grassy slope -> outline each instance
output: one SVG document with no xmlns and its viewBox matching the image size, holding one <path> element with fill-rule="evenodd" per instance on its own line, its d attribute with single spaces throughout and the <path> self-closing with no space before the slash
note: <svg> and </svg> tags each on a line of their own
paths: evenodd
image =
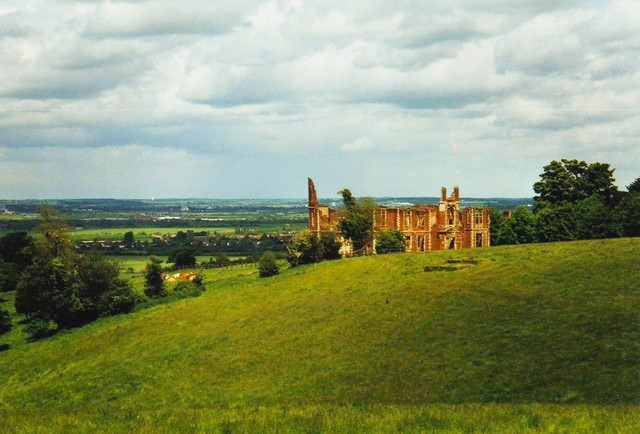
<svg viewBox="0 0 640 434">
<path fill-rule="evenodd" d="M 208 275 L 208 291 L 202 297 L 110 319 L 33 344 L 21 345 L 0 354 L 0 420 L 28 431 L 44 423 L 64 428 L 96 425 L 118 429 L 161 426 L 188 429 L 269 426 L 283 422 L 291 429 L 376 427 L 462 430 L 481 427 L 491 430 L 557 430 L 640 429 L 640 419 L 636 414 L 640 385 L 640 282 L 640 239 L 596 241 L 359 258 L 297 268 L 271 279 L 258 279 L 250 268 Z M 461 258 L 481 261 L 458 271 L 424 273 L 422 267 Z M 552 403 L 573 403 L 558 407 Z"/>
</svg>

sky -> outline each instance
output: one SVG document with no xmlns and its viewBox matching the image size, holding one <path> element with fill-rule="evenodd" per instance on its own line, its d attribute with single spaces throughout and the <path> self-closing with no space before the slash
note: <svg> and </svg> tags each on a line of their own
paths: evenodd
<svg viewBox="0 0 640 434">
<path fill-rule="evenodd" d="M 139 1 L 3 0 L 0 4 L 0 199 L 51 198 L 305 198 L 308 177 L 313 177 L 320 197 L 333 197 L 345 186 L 357 196 L 437 196 L 441 187 L 459 185 L 462 197 L 530 197 L 544 165 L 561 158 L 610 163 L 621 189 L 640 175 L 640 1 L 571 1 L 455 0 L 444 2 L 397 0 L 337 1 L 237 1 L 223 0 Z"/>
</svg>

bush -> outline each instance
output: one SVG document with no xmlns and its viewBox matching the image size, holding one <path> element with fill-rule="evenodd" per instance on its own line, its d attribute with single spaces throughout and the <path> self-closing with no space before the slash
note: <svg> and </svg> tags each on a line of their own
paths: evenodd
<svg viewBox="0 0 640 434">
<path fill-rule="evenodd" d="M 273 252 L 267 251 L 261 257 L 258 263 L 259 275 L 261 277 L 268 277 L 273 276 L 279 274 L 279 269 L 276 260 L 276 258 Z"/>
<path fill-rule="evenodd" d="M 137 303 L 141 301 L 139 296 L 132 290 L 128 284 L 124 284 L 115 288 L 110 291 L 103 294 L 100 301 L 102 314 L 111 315 L 131 312 Z"/>
<path fill-rule="evenodd" d="M 323 246 L 322 244 L 316 235 L 308 230 L 303 230 L 294 235 L 290 242 L 288 261 L 293 267 L 304 264 L 319 262 L 323 257 Z"/>
<path fill-rule="evenodd" d="M 377 241 L 376 251 L 382 254 L 392 252 L 405 252 L 406 250 L 405 238 L 401 231 L 394 229 L 379 233 Z"/>
<path fill-rule="evenodd" d="M 202 274 L 196 274 L 196 275 L 191 281 L 192 283 L 202 290 L 204 290 L 205 289 L 204 284 L 204 280 Z"/>
<path fill-rule="evenodd" d="M 145 268 L 145 282 L 144 293 L 149 297 L 158 297 L 166 295 L 165 284 L 162 275 L 161 263 L 158 259 L 151 257 Z"/>
<path fill-rule="evenodd" d="M 4 334 L 11 330 L 12 326 L 11 316 L 9 312 L 7 310 L 0 308 L 0 335 Z"/>
<path fill-rule="evenodd" d="M 175 267 L 195 267 L 196 261 L 193 249 L 183 248 L 178 248 L 171 251 L 167 260 L 168 263 L 174 263 Z"/>
<path fill-rule="evenodd" d="M 320 242 L 322 249 L 322 259 L 340 259 L 340 249 L 342 245 L 340 241 L 334 232 L 323 232 L 320 238 Z"/>
<path fill-rule="evenodd" d="M 173 288 L 174 294 L 180 294 L 180 298 L 185 297 L 196 297 L 202 294 L 203 291 L 201 286 L 192 281 L 182 280 L 177 282 Z"/>
<path fill-rule="evenodd" d="M 5 262 L 0 259 L 0 292 L 5 292 L 15 290 L 20 277 L 19 273 L 16 269 L 15 265 Z"/>
<path fill-rule="evenodd" d="M 39 318 L 32 321 L 25 327 L 25 331 L 27 334 L 30 341 L 34 341 L 50 336 L 54 334 L 56 330 L 55 326 L 53 322 L 49 320 L 39 319 Z"/>
</svg>

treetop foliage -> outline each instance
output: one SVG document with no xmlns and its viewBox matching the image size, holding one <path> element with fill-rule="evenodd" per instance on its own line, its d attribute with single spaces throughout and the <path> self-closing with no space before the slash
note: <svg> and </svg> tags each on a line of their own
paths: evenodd
<svg viewBox="0 0 640 434">
<path fill-rule="evenodd" d="M 259 277 L 270 277 L 279 274 L 279 268 L 277 264 L 276 257 L 274 253 L 270 251 L 266 251 L 260 258 L 258 262 Z"/>
<path fill-rule="evenodd" d="M 563 159 L 559 161 L 553 161 L 544 167 L 539 181 L 534 184 L 534 191 L 539 194 L 534 198 L 536 202 L 534 214 L 525 208 L 517 208 L 510 218 L 504 219 L 498 213 L 492 213 L 491 228 L 492 244 L 508 244 L 606 238 L 640 235 L 640 192 L 640 178 L 636 179 L 628 188 L 627 192 L 619 191 L 614 183 L 613 170 L 608 163 L 591 163 L 575 160 Z"/>
<path fill-rule="evenodd" d="M 308 230 L 302 230 L 295 235 L 287 246 L 288 254 L 287 260 L 293 266 L 318 262 L 327 259 L 336 259 L 340 257 L 339 249 L 340 251 L 341 244 L 335 233 L 331 232 L 322 233 L 319 237 Z"/>
<path fill-rule="evenodd" d="M 401 231 L 394 229 L 383 231 L 378 234 L 377 239 L 376 251 L 379 253 L 400 252 L 404 252 L 406 249 L 405 238 Z"/>
<path fill-rule="evenodd" d="M 356 251 L 372 246 L 374 233 L 374 214 L 377 206 L 369 196 L 358 200 L 352 195 L 349 189 L 343 189 L 338 193 L 342 195 L 345 208 L 342 213 L 342 217 L 339 223 L 341 231 L 345 238 L 350 239 Z"/>
<path fill-rule="evenodd" d="M 151 257 L 145 268 L 145 280 L 144 293 L 149 297 L 157 297 L 164 296 L 167 294 L 162 274 L 161 261 L 155 257 Z"/>
<path fill-rule="evenodd" d="M 638 177 L 628 186 L 627 187 L 627 191 L 630 193 L 640 193 L 640 177 Z"/>
<path fill-rule="evenodd" d="M 609 164 L 603 163 L 587 163 L 583 161 L 563 159 L 559 161 L 554 160 L 543 168 L 543 172 L 540 176 L 541 180 L 534 184 L 533 189 L 538 195 L 534 197 L 537 208 L 560 205 L 568 203 L 574 203 L 597 194 L 608 204 L 614 204 L 618 194 L 618 188 L 614 185 L 615 179 L 613 173 L 615 169 L 611 169 Z"/>
<path fill-rule="evenodd" d="M 37 230 L 42 236 L 31 248 L 33 256 L 30 264 L 22 272 L 17 287 L 15 303 L 16 311 L 25 315 L 30 320 L 54 321 L 60 327 L 73 327 L 87 323 L 102 315 L 126 312 L 132 309 L 137 298 L 127 283 L 119 277 L 119 268 L 117 264 L 106 260 L 97 254 L 79 255 L 73 251 L 68 231 L 68 227 L 59 214 L 50 208 L 42 208 L 42 222 Z"/>
</svg>

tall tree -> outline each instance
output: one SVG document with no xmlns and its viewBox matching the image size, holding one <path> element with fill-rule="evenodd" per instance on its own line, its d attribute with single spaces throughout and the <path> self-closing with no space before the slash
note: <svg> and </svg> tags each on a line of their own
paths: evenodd
<svg viewBox="0 0 640 434">
<path fill-rule="evenodd" d="M 133 231 L 126 231 L 123 238 L 123 243 L 128 247 L 130 247 L 134 245 L 135 240 Z"/>
<path fill-rule="evenodd" d="M 92 321 L 100 315 L 130 311 L 135 301 L 135 296 L 128 284 L 119 278 L 119 269 L 117 264 L 107 261 L 95 253 L 84 256 L 77 255 L 72 249 L 67 226 L 60 216 L 44 208 L 42 217 L 43 221 L 38 231 L 43 235 L 34 246 L 33 264 L 26 267 L 17 286 L 15 305 L 18 312 L 24 314 L 31 319 L 37 318 L 45 321 L 52 320 L 60 327 L 73 327 Z"/>
<path fill-rule="evenodd" d="M 162 276 L 161 261 L 153 257 L 151 257 L 145 268 L 145 280 L 144 293 L 149 297 L 158 297 L 166 295 L 165 284 Z"/>
<path fill-rule="evenodd" d="M 640 177 L 638 177 L 629 185 L 627 187 L 627 191 L 630 193 L 640 193 Z"/>
<path fill-rule="evenodd" d="M 40 246 L 49 250 L 52 257 L 68 260 L 72 259 L 73 253 L 73 248 L 70 236 L 70 228 L 58 211 L 54 208 L 47 206 L 43 206 L 40 210 L 40 218 L 41 220 L 36 229 L 44 237 L 45 243 Z"/>
<path fill-rule="evenodd" d="M 394 229 L 384 231 L 380 232 L 377 237 L 376 251 L 381 254 L 392 252 L 404 252 L 406 249 L 405 238 L 401 231 Z"/>
<path fill-rule="evenodd" d="M 16 270 L 21 271 L 32 263 L 32 253 L 29 249 L 33 246 L 33 241 L 29 235 L 25 232 L 11 232 L 0 238 L 0 259 L 15 266 Z"/>
<path fill-rule="evenodd" d="M 515 210 L 510 218 L 504 220 L 500 226 L 497 233 L 497 244 L 519 244 L 530 243 L 536 241 L 535 223 L 533 214 L 525 207 L 519 205 Z"/>
<path fill-rule="evenodd" d="M 574 203 L 592 196 L 596 195 L 608 205 L 614 205 L 618 198 L 618 190 L 614 183 L 616 179 L 612 176 L 615 169 L 611 169 L 609 164 L 603 163 L 587 163 L 583 161 L 563 159 L 559 161 L 553 161 L 544 167 L 539 181 L 534 184 L 533 189 L 538 195 L 534 197 L 537 209 L 552 206 L 559 206 L 569 203 Z"/>
<path fill-rule="evenodd" d="M 640 192 L 632 192 L 624 195 L 616 210 L 620 223 L 621 223 L 624 235 L 634 237 L 640 236 Z"/>
<path fill-rule="evenodd" d="M 344 237 L 351 240 L 354 250 L 358 251 L 363 249 L 372 248 L 374 232 L 374 214 L 377 207 L 371 198 L 367 197 L 361 199 L 357 201 L 353 196 L 349 189 L 343 189 L 338 193 L 342 195 L 345 208 L 342 213 L 343 214 L 339 224 L 342 233 Z"/>
<path fill-rule="evenodd" d="M 0 335 L 4 334 L 11 330 L 12 326 L 11 316 L 9 312 L 6 310 L 0 307 Z"/>
</svg>

